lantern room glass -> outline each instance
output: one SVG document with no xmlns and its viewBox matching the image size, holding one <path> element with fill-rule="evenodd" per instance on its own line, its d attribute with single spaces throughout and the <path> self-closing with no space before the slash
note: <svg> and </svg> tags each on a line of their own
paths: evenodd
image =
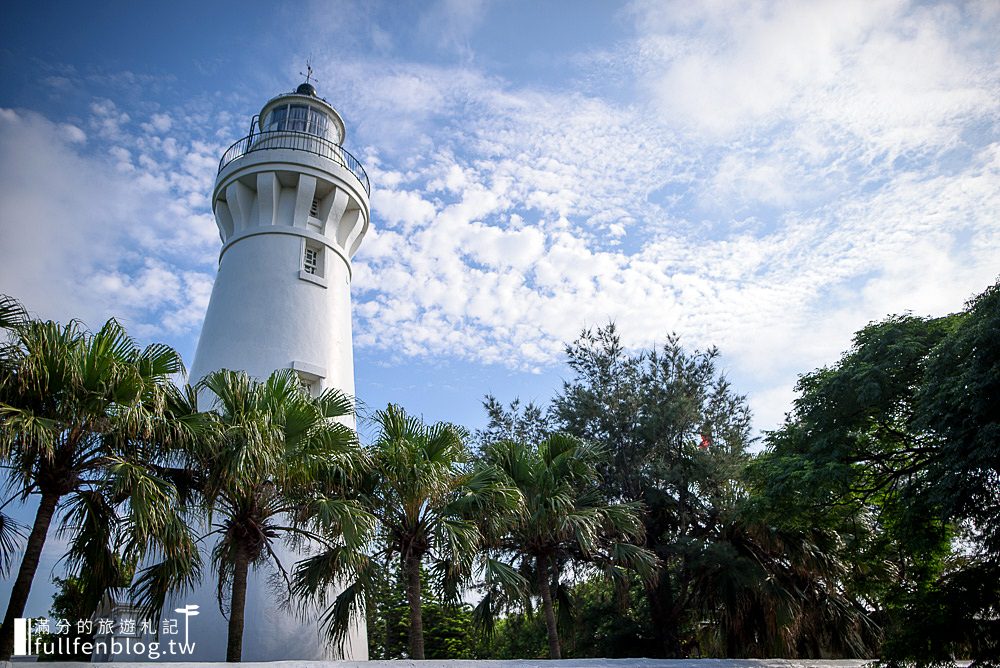
<svg viewBox="0 0 1000 668">
<path fill-rule="evenodd" d="M 336 132 L 335 125 L 331 122 L 328 114 L 317 108 L 302 104 L 283 104 L 272 109 L 267 115 L 263 124 L 263 131 L 285 131 L 302 132 L 325 138 L 339 144 L 340 138 Z"/>
</svg>

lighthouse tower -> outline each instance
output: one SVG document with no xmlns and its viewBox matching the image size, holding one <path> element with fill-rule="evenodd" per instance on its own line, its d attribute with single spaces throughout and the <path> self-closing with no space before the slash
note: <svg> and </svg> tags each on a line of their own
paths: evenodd
<svg viewBox="0 0 1000 668">
<path fill-rule="evenodd" d="M 219 368 L 240 369 L 262 379 L 279 368 L 292 368 L 316 391 L 333 387 L 353 395 L 354 387 L 350 305 L 351 258 L 358 248 L 369 225 L 369 180 L 359 161 L 342 148 L 346 126 L 337 111 L 317 94 L 312 84 L 304 83 L 293 92 L 270 99 L 252 122 L 251 132 L 223 154 L 211 201 L 222 241 L 218 273 L 190 374 L 192 382 Z"/>
<path fill-rule="evenodd" d="M 217 369 L 243 370 L 261 380 L 277 369 L 292 368 L 313 394 L 332 387 L 354 396 L 354 383 L 350 299 L 351 261 L 369 226 L 369 178 L 359 161 L 342 147 L 345 136 L 344 120 L 307 80 L 293 92 L 272 97 L 251 121 L 250 134 L 232 145 L 222 156 L 211 200 L 222 243 L 217 275 L 189 378 L 192 384 Z M 304 623 L 274 600 L 267 573 L 254 573 L 248 586 L 243 661 L 331 659 L 330 651 L 318 640 L 316 619 Z M 215 586 L 207 585 L 194 595 L 202 613 L 191 626 L 192 639 L 197 643 L 197 660 L 224 660 L 227 628 L 215 602 Z M 345 659 L 367 659 L 366 631 L 362 620 L 345 647 Z M 301 556 L 287 553 L 282 560 L 287 569 Z"/>
</svg>

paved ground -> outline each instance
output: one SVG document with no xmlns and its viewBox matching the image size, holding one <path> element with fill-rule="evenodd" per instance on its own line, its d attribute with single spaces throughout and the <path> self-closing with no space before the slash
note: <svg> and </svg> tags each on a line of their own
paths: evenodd
<svg viewBox="0 0 1000 668">
<path fill-rule="evenodd" d="M 540 660 L 435 660 L 417 661 L 404 659 L 391 661 L 342 661 L 322 662 L 288 661 L 255 663 L 251 662 L 240 664 L 246 668 L 633 668 L 859 668 L 872 662 L 860 660 L 791 660 L 777 659 L 755 660 L 699 659 L 681 660 L 629 659 L 572 659 L 556 661 Z M 37 668 L 93 668 L 100 665 L 109 668 L 151 668 L 151 663 L 112 663 L 102 664 L 63 662 L 59 663 L 36 663 Z M 156 663 L 157 668 L 230 668 L 230 663 Z M 17 668 L 6 662 L 0 662 L 0 668 Z"/>
</svg>

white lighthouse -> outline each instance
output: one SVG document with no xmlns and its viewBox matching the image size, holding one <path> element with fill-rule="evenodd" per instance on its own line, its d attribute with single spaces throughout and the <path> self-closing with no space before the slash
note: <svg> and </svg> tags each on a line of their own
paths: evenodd
<svg viewBox="0 0 1000 668">
<path fill-rule="evenodd" d="M 313 393 L 332 387 L 354 396 L 354 382 L 350 298 L 351 260 L 369 226 L 369 180 L 359 161 L 342 148 L 346 127 L 340 115 L 307 81 L 293 92 L 273 97 L 251 121 L 250 133 L 223 154 L 211 201 L 222 242 L 218 271 L 189 379 L 193 383 L 217 369 L 243 370 L 260 379 L 280 368 L 293 368 Z M 331 659 L 330 651 L 319 639 L 317 621 L 303 622 L 276 602 L 266 573 L 254 573 L 248 584 L 243 661 Z M 215 587 L 207 583 L 190 600 L 201 605 L 202 615 L 190 626 L 198 660 L 224 660 L 227 628 L 215 602 Z M 363 619 L 348 639 L 344 659 L 367 660 L 366 634 Z M 286 554 L 283 563 L 289 569 L 300 555 Z"/>
</svg>

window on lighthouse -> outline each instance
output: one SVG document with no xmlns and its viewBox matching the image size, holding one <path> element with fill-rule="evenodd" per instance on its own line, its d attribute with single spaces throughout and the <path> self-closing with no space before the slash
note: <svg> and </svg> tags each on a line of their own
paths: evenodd
<svg viewBox="0 0 1000 668">
<path fill-rule="evenodd" d="M 303 265 L 304 271 L 315 276 L 319 274 L 319 268 L 320 252 L 318 248 L 307 245 L 305 249 Z"/>
<path fill-rule="evenodd" d="M 286 131 L 303 132 L 326 138 L 337 142 L 338 138 L 328 115 L 320 110 L 310 106 L 301 104 L 289 104 L 276 107 L 268 113 L 263 124 L 264 131 Z"/>
<path fill-rule="evenodd" d="M 309 118 L 308 127 L 306 131 L 312 134 L 323 137 L 329 137 L 328 118 L 325 114 L 311 108 Z"/>
<path fill-rule="evenodd" d="M 268 116 L 264 129 L 268 131 L 282 130 L 285 129 L 287 117 L 288 106 L 281 106 L 274 109 Z"/>
<path fill-rule="evenodd" d="M 309 108 L 305 105 L 290 105 L 286 130 L 302 132 L 306 131 L 309 113 Z"/>
<path fill-rule="evenodd" d="M 327 280 L 325 276 L 325 248 L 322 243 L 307 239 L 302 239 L 302 245 L 301 264 L 299 270 L 299 279 L 324 287 L 327 287 Z"/>
<path fill-rule="evenodd" d="M 314 397 L 318 396 L 320 392 L 319 385 L 319 381 L 316 379 L 308 377 L 302 374 L 299 374 L 299 380 L 300 386 L 304 392 L 310 396 Z"/>
</svg>

